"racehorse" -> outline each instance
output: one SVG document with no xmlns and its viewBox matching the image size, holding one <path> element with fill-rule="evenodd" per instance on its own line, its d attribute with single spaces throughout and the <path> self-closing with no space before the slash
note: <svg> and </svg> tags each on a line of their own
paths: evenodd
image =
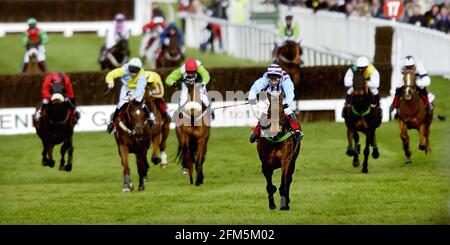
<svg viewBox="0 0 450 245">
<path fill-rule="evenodd" d="M 160 52 L 161 52 L 157 59 L 156 66 L 157 68 L 170 67 L 176 67 L 180 66 L 184 59 L 184 56 L 182 52 L 180 44 L 179 44 L 176 36 L 171 36 L 169 40 L 170 40 L 168 45 L 163 44 Z"/>
<path fill-rule="evenodd" d="M 39 74 L 44 72 L 39 66 L 37 58 L 38 52 L 38 51 L 36 48 L 32 47 L 27 52 L 28 57 L 29 55 L 29 62 L 25 70 L 24 69 L 24 74 Z"/>
<path fill-rule="evenodd" d="M 353 79 L 353 91 L 351 107 L 347 108 L 344 108 L 344 117 L 347 128 L 347 133 L 348 145 L 346 153 L 349 156 L 353 156 L 353 166 L 357 168 L 360 164 L 358 157 L 360 153 L 359 135 L 358 132 L 362 132 L 366 135 L 366 139 L 364 151 L 364 158 L 362 172 L 364 173 L 368 173 L 368 164 L 369 146 L 373 147 L 372 157 L 376 160 L 379 156 L 379 153 L 377 144 L 375 130 L 380 126 L 382 118 L 381 115 L 381 110 L 378 106 L 374 108 L 371 105 L 371 95 L 369 91 L 367 83 L 364 78 L 364 74 L 361 72 L 355 72 Z"/>
<path fill-rule="evenodd" d="M 403 88 L 402 95 L 400 98 L 399 109 L 400 135 L 403 143 L 403 147 L 406 159 L 405 158 L 405 163 L 411 163 L 411 152 L 409 148 L 409 142 L 408 129 L 417 129 L 419 133 L 419 149 L 425 151 L 426 154 L 430 153 L 431 149 L 429 140 L 430 128 L 433 116 L 433 110 L 427 113 L 425 108 L 425 104 L 418 94 L 416 84 L 416 76 L 414 70 L 405 70 L 403 78 Z"/>
<path fill-rule="evenodd" d="M 179 108 L 174 114 L 176 126 L 175 129 L 178 141 L 177 160 L 182 163 L 183 171 L 189 172 L 190 184 L 193 184 L 193 166 L 195 166 L 196 174 L 195 186 L 203 184 L 204 175 L 203 172 L 203 163 L 204 163 L 207 150 L 207 145 L 210 134 L 210 128 L 211 116 L 210 112 L 200 100 L 200 94 L 198 86 L 202 84 L 197 84 L 185 84 L 188 87 L 190 100 Z"/>
<path fill-rule="evenodd" d="M 138 169 L 139 181 L 139 191 L 143 191 L 145 189 L 144 182 L 146 179 L 149 166 L 147 160 L 147 152 L 150 145 L 151 131 L 151 127 L 148 121 L 148 116 L 144 108 L 144 99 L 140 102 L 133 101 L 129 101 L 123 105 L 115 122 L 116 128 L 115 137 L 118 148 L 118 150 L 123 168 L 124 184 L 123 192 L 128 192 L 134 189 L 130 177 L 130 171 L 128 157 L 129 153 L 134 153 L 136 156 L 136 160 Z"/>
<path fill-rule="evenodd" d="M 301 56 L 299 44 L 296 42 L 291 40 L 287 40 L 284 46 L 280 47 L 280 50 L 276 62 L 278 64 L 290 75 L 297 88 L 300 82 L 300 69 L 299 67 L 301 63 Z"/>
<path fill-rule="evenodd" d="M 152 155 L 151 160 L 155 165 L 161 163 L 161 168 L 167 168 L 167 155 L 165 152 L 167 139 L 170 131 L 170 125 L 171 121 L 162 115 L 158 109 L 154 101 L 152 96 L 150 96 L 148 92 L 145 97 L 145 102 L 150 112 L 154 113 L 155 119 L 155 123 L 152 128 L 151 140 L 153 147 L 153 151 Z"/>
<path fill-rule="evenodd" d="M 77 119 L 74 113 L 69 110 L 69 107 L 64 97 L 61 93 L 53 93 L 50 103 L 42 109 L 41 116 L 38 121 L 33 115 L 33 124 L 36 129 L 36 131 L 41 140 L 43 145 L 42 158 L 42 165 L 54 168 L 55 162 L 53 159 L 53 146 L 63 143 L 60 150 L 61 156 L 59 170 L 71 171 L 72 167 L 72 159 L 74 150 L 72 141 L 73 139 L 73 133 L 74 127 L 77 122 Z M 68 152 L 68 159 L 66 166 L 64 157 L 66 152 Z"/>
<path fill-rule="evenodd" d="M 130 52 L 128 40 L 123 38 L 124 39 L 121 39 L 108 51 L 104 57 L 101 57 L 100 65 L 102 70 L 109 70 L 114 69 L 120 67 L 126 63 L 130 54 Z"/>
<path fill-rule="evenodd" d="M 257 149 L 262 165 L 262 171 L 267 181 L 266 190 L 268 194 L 269 208 L 274 210 L 276 207 L 273 195 L 276 191 L 276 187 L 272 183 L 272 179 L 273 171 L 281 167 L 281 181 L 279 189 L 280 197 L 280 210 L 289 210 L 290 197 L 289 192 L 290 186 L 295 168 L 295 162 L 300 152 L 301 142 L 296 140 L 290 127 L 289 120 L 285 114 L 282 102 L 285 93 L 272 92 L 267 94 L 270 103 L 267 118 L 271 118 L 270 129 L 270 134 L 265 136 L 261 134 L 262 137 L 257 141 Z"/>
</svg>

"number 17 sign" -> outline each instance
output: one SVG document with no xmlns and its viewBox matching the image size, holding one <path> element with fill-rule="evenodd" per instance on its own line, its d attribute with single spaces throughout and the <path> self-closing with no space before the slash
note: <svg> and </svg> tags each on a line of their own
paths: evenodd
<svg viewBox="0 0 450 245">
<path fill-rule="evenodd" d="M 403 11 L 403 4 L 401 0 L 385 0 L 385 2 L 383 8 L 384 15 L 388 18 L 393 19 L 397 19 L 402 15 Z"/>
</svg>

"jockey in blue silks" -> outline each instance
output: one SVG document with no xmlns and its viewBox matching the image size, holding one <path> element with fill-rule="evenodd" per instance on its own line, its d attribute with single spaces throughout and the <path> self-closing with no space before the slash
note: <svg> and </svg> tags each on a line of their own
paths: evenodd
<svg viewBox="0 0 450 245">
<path fill-rule="evenodd" d="M 179 45 L 182 47 L 184 46 L 183 34 L 182 33 L 172 21 L 164 30 L 160 35 L 161 43 L 165 45 L 168 45 L 170 40 L 170 36 L 176 35 L 177 40 Z"/>
<path fill-rule="evenodd" d="M 294 90 L 294 85 L 290 77 L 279 65 L 275 64 L 271 64 L 268 68 L 266 72 L 262 77 L 255 81 L 250 90 L 249 95 L 249 103 L 253 105 L 257 104 L 256 95 L 261 91 L 265 91 L 270 92 L 275 90 L 279 91 L 283 91 L 285 95 L 283 101 L 284 114 L 287 115 L 292 129 L 294 131 L 296 140 L 301 140 L 304 134 L 301 132 L 300 125 L 293 111 L 289 107 L 292 103 L 295 97 Z M 254 143 L 259 137 L 261 125 L 259 121 L 257 125 L 254 129 L 249 139 L 250 143 Z"/>
</svg>

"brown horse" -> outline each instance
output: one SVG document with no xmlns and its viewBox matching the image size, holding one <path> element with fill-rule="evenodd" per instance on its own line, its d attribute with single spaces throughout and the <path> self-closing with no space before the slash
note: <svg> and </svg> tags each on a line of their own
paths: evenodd
<svg viewBox="0 0 450 245">
<path fill-rule="evenodd" d="M 184 57 L 180 44 L 179 44 L 176 36 L 175 35 L 170 37 L 170 40 L 168 45 L 166 45 L 162 44 L 161 52 L 157 60 L 156 65 L 157 68 L 170 67 L 177 67 L 181 65 L 184 59 Z"/>
<path fill-rule="evenodd" d="M 281 167 L 281 181 L 279 189 L 280 195 L 280 210 L 289 210 L 290 197 L 289 192 L 290 186 L 295 168 L 295 162 L 300 152 L 301 142 L 295 140 L 291 131 L 289 121 L 284 113 L 282 101 L 285 93 L 281 92 L 280 94 L 268 94 L 270 105 L 267 116 L 271 119 L 270 130 L 270 134 L 276 136 L 272 137 L 270 136 L 262 137 L 257 142 L 257 148 L 260 159 L 262 163 L 262 171 L 267 181 L 266 190 L 268 194 L 269 206 L 270 210 L 276 208 L 273 195 L 276 191 L 276 187 L 272 183 L 272 179 L 273 171 Z M 276 115 L 279 117 L 272 117 Z"/>
<path fill-rule="evenodd" d="M 105 57 L 100 57 L 100 62 L 101 70 L 111 70 L 120 67 L 126 63 L 127 62 L 130 55 L 129 43 L 127 39 L 123 38 L 122 38 L 108 51 L 106 52 Z M 104 48 L 102 48 L 102 53 L 104 50 Z"/>
<path fill-rule="evenodd" d="M 290 75 L 294 83 L 298 88 L 300 81 L 300 68 L 299 68 L 301 61 L 301 57 L 300 48 L 298 43 L 294 41 L 288 40 L 284 46 L 280 47 L 280 50 L 276 62 L 278 64 Z"/>
<path fill-rule="evenodd" d="M 61 156 L 59 170 L 71 171 L 72 167 L 73 152 L 74 150 L 72 141 L 73 139 L 73 135 L 74 127 L 77 122 L 77 119 L 75 115 L 69 108 L 69 106 L 65 100 L 63 95 L 59 93 L 54 93 L 51 100 L 42 110 L 41 115 L 38 121 L 34 115 L 33 118 L 33 124 L 37 133 L 41 140 L 43 145 L 42 158 L 42 165 L 54 168 L 55 162 L 53 159 L 53 150 L 54 146 L 63 143 L 60 150 Z M 64 157 L 66 152 L 68 152 L 68 159 L 66 166 Z"/>
<path fill-rule="evenodd" d="M 27 66 L 24 71 L 24 74 L 39 74 L 44 72 L 39 66 L 37 58 L 38 51 L 35 47 L 31 48 L 27 51 L 29 56 L 29 62 Z"/>
<path fill-rule="evenodd" d="M 183 169 L 188 171 L 191 185 L 193 182 L 193 166 L 195 166 L 196 174 L 197 174 L 195 184 L 197 186 L 203 184 L 204 175 L 203 172 L 203 163 L 204 163 L 207 150 L 207 145 L 210 134 L 210 128 L 211 116 L 210 112 L 203 104 L 200 100 L 200 94 L 199 87 L 201 84 L 195 84 L 185 84 L 188 87 L 190 100 L 179 108 L 174 114 L 175 118 L 176 127 L 175 129 L 178 141 L 178 147 L 177 156 L 178 162 L 182 162 Z"/>
<path fill-rule="evenodd" d="M 165 151 L 167 139 L 170 131 L 170 124 L 171 122 L 169 117 L 169 119 L 163 116 L 157 107 L 154 101 L 152 96 L 147 93 L 145 97 L 146 104 L 149 109 L 149 111 L 153 113 L 155 117 L 155 123 L 152 128 L 151 140 L 153 147 L 153 151 L 152 155 L 151 160 L 155 165 L 161 163 L 161 168 L 167 168 L 167 155 Z"/>
<path fill-rule="evenodd" d="M 148 121 L 148 116 L 144 108 L 144 99 L 142 102 L 130 101 L 123 105 L 116 120 L 116 128 L 115 137 L 123 168 L 124 184 L 123 192 L 128 192 L 132 190 L 133 186 L 130 179 L 130 171 L 128 157 L 129 153 L 134 153 L 136 156 L 136 160 L 138 168 L 139 180 L 139 191 L 143 191 L 145 189 L 144 182 L 146 179 L 149 166 L 147 160 L 147 152 L 150 145 L 151 131 L 151 127 Z"/>
<path fill-rule="evenodd" d="M 406 158 L 404 163 L 411 163 L 411 152 L 409 148 L 409 142 L 408 129 L 417 129 L 419 133 L 419 149 L 425 151 L 426 154 L 430 153 L 431 149 L 429 140 L 430 128 L 432 122 L 433 110 L 426 114 L 425 104 L 418 94 L 416 86 L 416 76 L 414 70 L 405 70 L 403 78 L 403 87 L 402 96 L 400 97 L 399 106 L 400 138 L 401 137 Z"/>
<path fill-rule="evenodd" d="M 353 79 L 353 85 L 354 91 L 353 91 L 351 107 L 349 108 L 344 108 L 344 117 L 347 128 L 347 133 L 348 145 L 346 153 L 349 156 L 353 156 L 353 166 L 357 168 L 360 164 L 358 157 L 360 153 L 360 148 L 358 131 L 363 133 L 366 135 L 366 139 L 364 151 L 364 159 L 362 171 L 364 173 L 368 173 L 368 156 L 370 151 L 369 146 L 373 147 L 372 157 L 376 160 L 379 156 L 379 153 L 377 144 L 375 130 L 380 126 L 382 118 L 381 117 L 381 110 L 378 106 L 374 108 L 371 105 L 371 95 L 368 88 L 366 80 L 364 78 L 363 72 L 355 72 Z"/>
</svg>

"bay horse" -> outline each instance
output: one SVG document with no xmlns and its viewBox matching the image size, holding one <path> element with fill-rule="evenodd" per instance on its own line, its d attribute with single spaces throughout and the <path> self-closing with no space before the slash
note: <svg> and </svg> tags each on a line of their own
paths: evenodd
<svg viewBox="0 0 450 245">
<path fill-rule="evenodd" d="M 154 113 L 155 119 L 155 123 L 152 128 L 151 137 L 151 142 L 153 146 L 153 151 L 152 155 L 151 160 L 155 165 L 161 163 L 161 168 L 167 168 L 167 155 L 165 151 L 167 139 L 169 135 L 170 129 L 170 125 L 171 121 L 170 118 L 164 117 L 157 107 L 152 96 L 148 93 L 146 93 L 145 98 L 145 102 L 150 112 Z"/>
<path fill-rule="evenodd" d="M 359 160 L 360 148 L 358 131 L 364 133 L 366 137 L 364 152 L 364 158 L 362 170 L 363 173 L 368 173 L 368 156 L 370 152 L 369 146 L 373 146 L 372 156 L 375 160 L 379 157 L 379 153 L 376 138 L 376 129 L 380 126 L 382 118 L 381 115 L 381 110 L 378 106 L 374 108 L 371 105 L 371 95 L 366 81 L 363 72 L 359 71 L 354 73 L 353 82 L 353 89 L 351 107 L 347 108 L 344 108 L 344 117 L 347 128 L 347 133 L 348 145 L 346 153 L 349 156 L 353 156 L 353 166 L 357 168 L 360 164 Z"/>
<path fill-rule="evenodd" d="M 291 77 L 294 83 L 298 88 L 300 81 L 300 70 L 301 58 L 300 47 L 297 42 L 291 40 L 287 40 L 284 46 L 280 47 L 280 50 L 277 58 L 276 59 L 276 63 L 282 67 L 282 69 L 286 71 Z"/>
<path fill-rule="evenodd" d="M 123 38 L 122 38 L 106 53 L 105 57 L 102 57 L 100 63 L 101 66 L 101 70 L 111 70 L 120 67 L 126 63 L 130 54 L 129 43 L 127 39 Z"/>
<path fill-rule="evenodd" d="M 35 116 L 33 116 L 33 124 L 36 130 L 37 135 L 39 136 L 43 144 L 42 159 L 42 165 L 54 168 L 55 162 L 53 159 L 53 148 L 57 145 L 63 143 L 60 150 L 61 156 L 59 170 L 64 170 L 68 172 L 72 170 L 73 150 L 74 152 L 73 141 L 73 137 L 74 127 L 77 122 L 77 119 L 75 115 L 69 108 L 69 106 L 65 100 L 64 96 L 60 93 L 53 93 L 51 100 L 41 111 L 41 116 L 37 121 Z M 68 152 L 68 158 L 67 165 L 65 165 L 65 153 Z"/>
<path fill-rule="evenodd" d="M 162 44 L 161 50 L 157 60 L 156 65 L 157 68 L 170 67 L 177 67 L 181 65 L 184 59 L 184 56 L 180 45 L 178 42 L 176 35 L 172 36 L 170 36 L 169 39 L 170 40 L 168 45 Z"/>
<path fill-rule="evenodd" d="M 257 142 L 257 151 L 262 164 L 262 171 L 267 181 L 266 190 L 268 194 L 269 208 L 274 210 L 276 207 L 273 195 L 276 191 L 276 187 L 272 183 L 272 179 L 273 171 L 281 167 L 281 181 L 279 189 L 280 197 L 280 210 L 289 210 L 290 197 L 289 192 L 290 186 L 295 168 L 295 162 L 300 152 L 301 142 L 296 140 L 290 127 L 289 120 L 284 113 L 283 103 L 284 92 L 272 92 L 267 94 L 270 103 L 267 117 L 271 119 L 269 136 L 262 136 Z"/>
<path fill-rule="evenodd" d="M 178 141 L 177 160 L 182 163 L 183 169 L 189 172 L 190 184 L 193 184 L 193 168 L 195 165 L 196 175 L 195 185 L 198 186 L 202 184 L 204 179 L 203 166 L 207 150 L 207 145 L 210 134 L 211 113 L 200 100 L 200 94 L 199 87 L 202 84 L 189 84 L 185 83 L 189 92 L 189 100 L 177 110 L 174 114 L 176 126 L 175 129 Z"/>
<path fill-rule="evenodd" d="M 409 146 L 409 142 L 408 129 L 417 129 L 419 133 L 419 149 L 424 151 L 427 154 L 431 152 L 431 149 L 429 140 L 430 128 L 433 116 L 433 109 L 427 114 L 425 104 L 418 94 L 416 84 L 416 75 L 414 70 L 404 70 L 402 96 L 400 97 L 399 106 L 400 135 L 403 144 L 403 148 L 405 155 L 405 163 L 411 163 L 411 152 Z"/>
<path fill-rule="evenodd" d="M 121 159 L 121 163 L 123 167 L 124 184 L 123 192 L 130 192 L 134 188 L 130 178 L 130 171 L 128 157 L 129 153 L 134 153 L 136 156 L 136 161 L 138 169 L 139 181 L 139 191 L 143 191 L 145 189 L 144 182 L 146 180 L 149 167 L 147 160 L 147 152 L 150 146 L 151 131 L 151 127 L 148 121 L 148 116 L 144 108 L 144 99 L 140 102 L 127 100 L 129 101 L 123 105 L 115 122 L 116 126 L 115 139 L 118 147 L 118 151 Z"/>
</svg>

